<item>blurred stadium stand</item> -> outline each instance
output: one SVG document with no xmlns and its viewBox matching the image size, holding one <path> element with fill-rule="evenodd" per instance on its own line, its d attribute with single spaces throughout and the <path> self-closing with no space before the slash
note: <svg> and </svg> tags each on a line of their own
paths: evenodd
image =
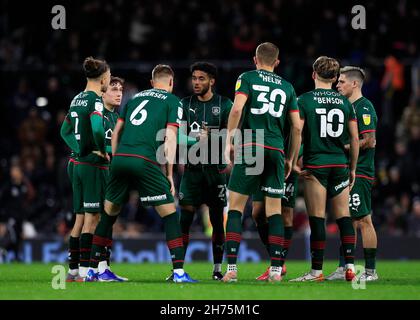
<svg viewBox="0 0 420 320">
<path fill-rule="evenodd" d="M 279 45 L 281 63 L 277 72 L 294 85 L 298 95 L 312 89 L 311 64 L 318 55 L 337 57 L 342 65 L 352 64 L 365 68 L 368 75 L 363 88 L 364 95 L 373 102 L 379 117 L 376 156 L 377 179 L 373 193 L 373 219 L 380 235 L 395 237 L 420 237 L 420 52 L 418 32 L 420 25 L 420 10 L 416 1 L 376 1 L 359 1 L 367 9 L 367 30 L 353 30 L 350 26 L 352 1 L 252 1 L 162 1 L 122 1 L 104 2 L 95 0 L 64 2 L 67 14 L 67 30 L 51 29 L 51 8 L 54 3 L 28 3 L 23 14 L 15 1 L 1 0 L 0 5 L 0 61 L 2 97 L 0 101 L 0 246 L 13 251 L 20 247 L 20 233 L 25 238 L 66 238 L 71 224 L 71 187 L 65 170 L 69 153 L 59 134 L 59 128 L 73 96 L 84 89 L 85 83 L 81 69 L 82 60 L 89 55 L 104 58 L 111 64 L 112 74 L 126 78 L 124 102 L 133 94 L 148 87 L 151 70 L 156 63 L 166 62 L 174 67 L 176 75 L 175 94 L 181 97 L 189 94 L 189 65 L 196 60 L 210 60 L 219 67 L 218 92 L 233 99 L 235 80 L 241 72 L 251 69 L 253 52 L 257 44 L 263 41 L 271 41 Z M 148 233 L 162 231 L 160 220 L 152 209 L 139 207 L 137 197 L 133 193 L 116 227 L 115 237 L 136 238 Z M 301 198 L 296 209 L 295 225 L 298 232 L 304 234 L 306 229 L 305 209 Z M 194 223 L 193 231 L 209 233 L 205 215 L 198 215 Z M 255 230 L 248 210 L 244 222 L 248 230 Z M 328 229 L 330 235 L 338 232 L 331 220 Z"/>
</svg>

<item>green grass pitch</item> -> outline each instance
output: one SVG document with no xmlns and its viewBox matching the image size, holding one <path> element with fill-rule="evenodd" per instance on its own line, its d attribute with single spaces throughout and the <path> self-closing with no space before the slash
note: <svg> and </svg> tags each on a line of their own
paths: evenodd
<svg viewBox="0 0 420 320">
<path fill-rule="evenodd" d="M 53 289 L 51 283 L 54 275 L 50 264 L 0 264 L 0 299 L 99 299 L 104 300 L 108 299 L 173 300 L 201 299 L 210 300 L 239 300 L 244 299 L 257 300 L 314 299 L 329 300 L 402 299 L 420 299 L 420 261 L 378 261 L 378 267 L 379 281 L 366 283 L 366 288 L 354 290 L 349 282 L 292 283 L 287 280 L 301 275 L 308 270 L 310 266 L 308 262 L 300 261 L 287 261 L 287 268 L 288 272 L 282 283 L 262 283 L 254 279 L 266 269 L 267 263 L 247 263 L 239 264 L 238 282 L 225 284 L 210 279 L 213 264 L 207 263 L 187 263 L 185 269 L 194 278 L 201 281 L 196 284 L 182 284 L 168 283 L 164 280 L 170 271 L 170 264 L 113 264 L 113 270 L 118 274 L 128 277 L 130 281 L 126 283 L 66 283 L 66 288 L 62 290 Z M 326 261 L 324 269 L 325 275 L 335 269 L 335 261 Z"/>
</svg>

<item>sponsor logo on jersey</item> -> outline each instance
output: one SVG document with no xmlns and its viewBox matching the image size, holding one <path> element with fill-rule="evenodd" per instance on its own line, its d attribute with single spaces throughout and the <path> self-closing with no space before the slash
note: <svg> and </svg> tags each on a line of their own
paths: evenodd
<svg viewBox="0 0 420 320">
<path fill-rule="evenodd" d="M 181 192 L 179 192 L 179 200 L 182 200 L 184 198 L 184 194 Z"/>
<path fill-rule="evenodd" d="M 262 186 L 261 189 L 263 191 L 264 191 L 268 193 L 277 194 L 284 194 L 284 189 L 275 189 L 271 187 L 266 187 Z"/>
<path fill-rule="evenodd" d="M 162 194 L 164 195 L 150 196 L 141 197 L 141 201 L 150 202 L 157 201 L 166 200 L 167 198 L 166 194 Z"/>
<path fill-rule="evenodd" d="M 100 203 L 99 202 L 95 203 L 88 203 L 84 202 L 83 205 L 86 208 L 98 208 L 100 207 Z"/>
<path fill-rule="evenodd" d="M 349 184 L 349 179 L 347 179 L 347 180 L 340 183 L 339 185 L 335 186 L 335 189 L 336 191 L 342 188 L 344 188 L 348 186 Z"/>
<path fill-rule="evenodd" d="M 235 87 L 236 92 L 241 86 L 241 80 L 239 80 L 241 79 L 237 80 Z"/>
<path fill-rule="evenodd" d="M 363 121 L 363 122 L 365 125 L 369 125 L 371 122 L 371 115 L 369 114 L 364 114 L 362 115 Z"/>
<path fill-rule="evenodd" d="M 213 115 L 218 116 L 220 113 L 220 107 L 218 106 L 214 106 L 213 105 L 212 110 Z"/>
</svg>

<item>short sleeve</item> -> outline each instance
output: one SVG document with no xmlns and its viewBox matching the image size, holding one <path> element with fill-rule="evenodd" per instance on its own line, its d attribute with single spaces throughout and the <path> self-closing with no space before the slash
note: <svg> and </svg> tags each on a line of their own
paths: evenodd
<svg viewBox="0 0 420 320">
<path fill-rule="evenodd" d="M 121 121 L 126 121 L 126 116 L 129 103 L 129 100 L 121 109 L 119 113 L 118 120 Z"/>
<path fill-rule="evenodd" d="M 370 132 L 375 132 L 376 130 L 376 114 L 371 106 L 361 106 L 360 108 L 360 112 L 358 118 L 358 123 L 359 133 L 362 134 Z"/>
<path fill-rule="evenodd" d="M 189 106 L 188 105 L 187 98 L 183 98 L 180 102 L 181 104 L 182 110 L 183 108 L 182 113 L 182 117 L 180 119 L 183 121 L 187 121 L 187 116 L 189 109 L 188 111 Z"/>
<path fill-rule="evenodd" d="M 233 105 L 233 103 L 230 99 L 226 98 L 225 98 L 223 102 L 223 106 L 222 123 L 227 127 L 229 115 Z"/>
<path fill-rule="evenodd" d="M 295 91 L 293 87 L 291 87 L 291 95 L 289 99 L 288 106 L 288 111 L 291 112 L 299 112 L 299 105 L 298 107 L 297 99 Z"/>
<path fill-rule="evenodd" d="M 170 100 L 168 106 L 169 110 L 168 115 L 167 127 L 168 125 L 179 127 L 183 117 L 183 106 L 181 102 L 177 97 L 173 96 Z"/>
<path fill-rule="evenodd" d="M 103 116 L 104 108 L 104 106 L 102 98 L 98 97 L 97 97 L 93 99 L 90 99 L 89 108 L 90 115 L 96 114 L 100 116 Z"/>
<path fill-rule="evenodd" d="M 249 97 L 251 88 L 250 89 L 250 84 L 246 76 L 246 74 L 241 74 L 238 78 L 236 82 L 235 89 L 235 95 L 238 94 L 243 94 Z"/>
<path fill-rule="evenodd" d="M 346 103 L 348 104 L 350 111 L 349 120 L 352 121 L 356 121 L 357 123 L 357 118 L 355 110 L 353 105 L 349 102 Z"/>
<path fill-rule="evenodd" d="M 303 103 L 304 103 L 303 99 L 304 100 L 302 96 L 299 96 L 297 99 L 297 103 L 300 117 L 301 119 L 305 119 L 304 107 Z"/>
</svg>

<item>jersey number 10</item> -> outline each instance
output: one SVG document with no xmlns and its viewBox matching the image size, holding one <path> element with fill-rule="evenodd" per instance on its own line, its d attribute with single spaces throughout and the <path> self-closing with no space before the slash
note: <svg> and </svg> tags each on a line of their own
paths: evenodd
<svg viewBox="0 0 420 320">
<path fill-rule="evenodd" d="M 262 108 L 251 108 L 251 113 L 253 114 L 260 115 L 264 114 L 268 111 L 273 117 L 281 117 L 283 112 L 286 101 L 286 94 L 283 90 L 278 88 L 273 90 L 270 94 L 269 99 L 267 99 L 267 95 L 269 94 L 270 90 L 270 86 L 260 85 L 253 85 L 252 88 L 254 90 L 260 92 L 257 98 L 257 102 L 262 102 Z M 280 95 L 280 105 L 278 111 L 275 111 L 275 102 L 278 95 Z"/>
<path fill-rule="evenodd" d="M 334 138 L 339 137 L 343 133 L 344 125 L 344 114 L 342 110 L 338 109 L 331 109 L 327 114 L 327 110 L 324 108 L 316 108 L 315 110 L 317 114 L 320 114 L 320 137 L 327 137 L 327 135 Z M 333 121 L 335 116 L 339 117 L 338 118 L 338 125 L 336 130 L 334 130 L 333 125 Z"/>
</svg>

